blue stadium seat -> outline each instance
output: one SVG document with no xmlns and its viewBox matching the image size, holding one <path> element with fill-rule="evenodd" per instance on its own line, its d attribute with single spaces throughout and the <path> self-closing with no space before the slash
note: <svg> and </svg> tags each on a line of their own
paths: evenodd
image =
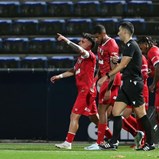
<svg viewBox="0 0 159 159">
<path fill-rule="evenodd" d="M 57 33 L 65 33 L 65 20 L 61 19 L 43 19 L 45 20 L 40 20 L 38 26 L 38 30 L 39 28 L 38 34 L 47 35 L 53 35 Z"/>
<path fill-rule="evenodd" d="M 104 17 L 113 16 L 123 16 L 126 8 L 126 2 L 122 0 L 120 2 L 119 0 L 113 1 L 108 0 L 108 1 L 101 2 L 100 9 L 100 16 Z"/>
<path fill-rule="evenodd" d="M 99 8 L 100 4 L 99 1 L 90 1 L 86 0 L 88 1 L 79 1 L 74 4 L 74 12 L 75 16 L 83 17 L 98 16 L 99 14 Z"/>
<path fill-rule="evenodd" d="M 145 22 L 146 26 L 146 29 L 145 34 L 148 35 L 159 35 L 159 21 L 147 21 Z"/>
<path fill-rule="evenodd" d="M 7 38 L 3 40 L 3 52 L 7 54 L 7 53 L 11 54 L 9 53 L 18 54 L 26 53 L 28 50 L 28 38 Z"/>
<path fill-rule="evenodd" d="M 18 17 L 19 15 L 19 11 L 20 3 L 16 1 L 7 1 L 9 2 L 5 1 L 1 1 L 0 4 L 0 17 Z"/>
<path fill-rule="evenodd" d="M 12 23 L 12 34 L 15 35 L 36 35 L 38 31 L 38 20 L 28 20 L 20 19 L 18 20 L 14 20 Z"/>
<path fill-rule="evenodd" d="M 133 16 L 133 17 L 135 16 L 140 17 L 145 16 L 149 17 L 147 16 L 151 16 L 153 7 L 152 6 L 152 1 L 148 1 L 138 0 L 139 1 L 135 0 L 133 0 L 127 3 L 127 8 L 125 14 L 125 16 Z"/>
<path fill-rule="evenodd" d="M 117 26 L 118 22 L 118 19 L 116 18 L 96 18 L 98 19 L 93 19 L 93 25 L 101 24 L 105 26 L 108 36 L 110 34 L 116 35 L 118 30 Z"/>
<path fill-rule="evenodd" d="M 71 1 L 64 1 L 60 0 L 62 1 L 48 2 L 47 3 L 47 16 L 55 17 L 55 16 L 59 17 L 72 16 L 74 14 L 73 11 L 73 2 Z"/>
<path fill-rule="evenodd" d="M 25 1 L 27 2 L 22 2 L 20 6 L 20 15 L 23 17 L 38 17 L 42 16 L 41 17 L 46 15 L 47 11 L 47 7 L 46 2 L 38 1 Z"/>
<path fill-rule="evenodd" d="M 142 18 L 125 18 L 120 22 L 128 21 L 130 22 L 134 25 L 135 33 L 133 34 L 137 35 L 141 35 L 145 34 L 146 29 L 145 20 Z"/>
<path fill-rule="evenodd" d="M 20 57 L 14 56 L 16 57 L 12 56 L 14 57 L 8 56 L 0 56 L 0 68 L 6 69 L 7 68 L 20 68 Z"/>
<path fill-rule="evenodd" d="M 73 56 L 52 56 L 54 57 L 48 58 L 48 67 L 51 68 L 73 68 L 75 61 Z"/>
<path fill-rule="evenodd" d="M 32 54 L 43 54 L 52 53 L 52 54 L 54 53 L 54 49 L 56 49 L 55 44 L 55 38 L 51 38 L 47 37 L 43 38 L 37 38 L 39 37 L 35 38 L 34 38 L 29 41 L 29 52 Z"/>
<path fill-rule="evenodd" d="M 11 30 L 12 22 L 11 20 L 0 20 L 0 35 L 10 35 L 11 34 Z"/>
<path fill-rule="evenodd" d="M 47 64 L 47 57 L 45 56 L 28 56 L 24 58 L 21 60 L 21 68 L 47 68 L 48 67 Z"/>
<path fill-rule="evenodd" d="M 84 19 L 70 19 L 66 21 L 66 33 L 69 35 L 80 35 L 84 32 L 90 32 L 90 31 L 92 28 L 92 23 L 91 19 L 86 19 L 82 18 Z"/>
</svg>

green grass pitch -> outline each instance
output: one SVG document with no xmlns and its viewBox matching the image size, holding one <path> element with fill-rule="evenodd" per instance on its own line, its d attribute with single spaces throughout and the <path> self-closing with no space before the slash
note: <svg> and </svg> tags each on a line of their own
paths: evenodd
<svg viewBox="0 0 159 159">
<path fill-rule="evenodd" d="M 104 150 L 96 151 L 87 151 L 83 149 L 86 146 L 90 145 L 90 143 L 75 142 L 74 141 L 72 150 L 67 150 L 57 149 L 54 145 L 54 143 L 0 143 L 0 159 L 116 159 L 120 158 L 129 159 L 159 159 L 159 149 L 155 149 L 154 151 L 145 152 L 141 151 L 135 151 L 134 149 L 130 148 L 130 145 L 126 146 L 119 146 L 118 150 L 116 151 L 109 150 L 105 151 Z"/>
</svg>

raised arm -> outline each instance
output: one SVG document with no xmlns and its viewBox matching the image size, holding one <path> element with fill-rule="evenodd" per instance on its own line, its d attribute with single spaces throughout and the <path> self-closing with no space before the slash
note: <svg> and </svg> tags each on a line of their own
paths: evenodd
<svg viewBox="0 0 159 159">
<path fill-rule="evenodd" d="M 79 53 L 84 56 L 89 56 L 89 55 L 88 51 L 87 51 L 80 46 L 74 43 L 64 36 L 58 33 L 57 32 L 58 37 L 57 40 L 59 41 L 63 41 L 67 43 L 75 52 Z"/>
</svg>

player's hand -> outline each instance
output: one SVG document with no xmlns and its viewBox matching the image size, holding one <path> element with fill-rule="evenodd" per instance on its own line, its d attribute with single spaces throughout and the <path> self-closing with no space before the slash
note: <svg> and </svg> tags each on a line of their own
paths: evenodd
<svg viewBox="0 0 159 159">
<path fill-rule="evenodd" d="M 111 59 L 112 63 L 116 64 L 117 62 L 118 64 L 119 56 L 117 55 L 115 55 L 111 57 Z"/>
<path fill-rule="evenodd" d="M 98 80 L 97 84 L 100 88 L 104 82 L 104 81 L 108 80 L 108 77 L 106 76 L 104 76 Z"/>
<path fill-rule="evenodd" d="M 54 83 L 56 83 L 54 82 L 60 79 L 60 76 L 58 75 L 54 75 L 56 76 L 52 76 L 50 79 L 51 82 Z"/>
<path fill-rule="evenodd" d="M 107 90 L 105 93 L 104 97 L 104 101 L 105 99 L 106 101 L 110 99 L 111 95 L 111 90 Z"/>
<path fill-rule="evenodd" d="M 152 83 L 149 87 L 150 92 L 153 93 L 154 93 L 155 85 L 153 84 Z"/>
<path fill-rule="evenodd" d="M 57 33 L 57 37 L 58 35 L 57 40 L 60 41 L 66 41 L 64 42 L 70 41 L 68 39 L 61 34 Z"/>
</svg>

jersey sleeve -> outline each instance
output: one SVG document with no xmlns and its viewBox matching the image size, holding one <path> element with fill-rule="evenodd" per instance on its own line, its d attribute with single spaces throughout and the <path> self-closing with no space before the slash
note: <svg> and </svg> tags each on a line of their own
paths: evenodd
<svg viewBox="0 0 159 159">
<path fill-rule="evenodd" d="M 135 46 L 131 43 L 127 43 L 125 49 L 123 53 L 123 56 L 126 56 L 133 57 L 135 50 Z"/>
<path fill-rule="evenodd" d="M 155 49 L 155 48 L 151 50 L 150 51 L 148 55 L 148 57 L 151 61 L 154 67 L 158 62 L 159 64 L 159 49 Z"/>
<path fill-rule="evenodd" d="M 119 48 L 115 41 L 116 40 L 112 40 L 111 44 L 109 46 L 109 50 L 110 56 L 114 56 L 115 55 L 119 56 Z"/>
</svg>

